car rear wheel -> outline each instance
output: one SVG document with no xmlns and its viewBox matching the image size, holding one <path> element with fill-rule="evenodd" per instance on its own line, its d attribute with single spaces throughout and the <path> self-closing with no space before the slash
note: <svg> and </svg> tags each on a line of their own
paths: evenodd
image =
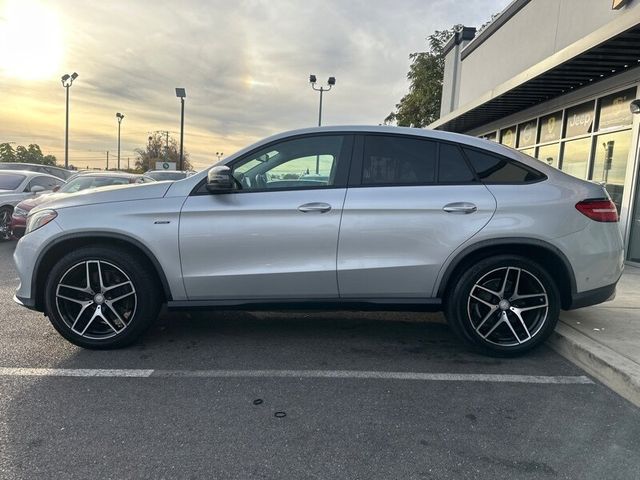
<svg viewBox="0 0 640 480">
<path fill-rule="evenodd" d="M 2 207 L 0 210 L 0 240 L 9 240 L 11 237 L 11 223 L 12 209 L 9 207 Z"/>
<path fill-rule="evenodd" d="M 446 300 L 445 311 L 450 326 L 462 339 L 479 349 L 484 353 L 502 356 L 513 356 L 521 354 L 537 346 L 550 336 L 558 321 L 560 306 L 560 299 L 557 287 L 549 274 L 538 264 L 523 257 L 510 255 L 502 255 L 484 259 L 462 272 L 453 281 L 453 286 Z"/>
<path fill-rule="evenodd" d="M 93 349 L 106 349 L 123 347 L 133 342 L 146 330 L 157 317 L 161 304 L 158 284 L 149 268 L 135 256 L 126 251 L 100 246 L 83 248 L 68 254 L 59 260 L 52 269 L 45 286 L 45 312 L 56 329 L 64 338 L 81 347 Z"/>
</svg>

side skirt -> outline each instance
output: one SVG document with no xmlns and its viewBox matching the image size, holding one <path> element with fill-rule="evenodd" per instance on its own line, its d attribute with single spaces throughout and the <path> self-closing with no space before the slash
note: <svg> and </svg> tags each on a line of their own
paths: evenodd
<svg viewBox="0 0 640 480">
<path fill-rule="evenodd" d="M 237 310 L 345 310 L 368 311 L 397 311 L 434 312 L 442 310 L 442 300 L 437 298 L 424 299 L 412 298 L 357 298 L 341 299 L 332 298 L 328 299 L 276 299 L 272 300 L 258 299 L 223 300 L 169 301 L 166 306 L 170 310 L 203 310 L 214 309 Z"/>
</svg>

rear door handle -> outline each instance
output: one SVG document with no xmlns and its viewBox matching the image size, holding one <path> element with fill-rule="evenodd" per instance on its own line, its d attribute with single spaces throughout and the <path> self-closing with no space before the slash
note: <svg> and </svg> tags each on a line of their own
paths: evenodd
<svg viewBox="0 0 640 480">
<path fill-rule="evenodd" d="M 331 210 L 331 206 L 329 204 L 321 202 L 313 202 L 298 206 L 298 210 L 303 213 L 308 213 L 312 212 L 325 213 Z"/>
<path fill-rule="evenodd" d="M 454 202 L 456 203 L 451 203 L 444 206 L 443 210 L 448 213 L 466 214 L 473 213 L 477 211 L 477 207 L 475 204 L 467 202 Z"/>
</svg>

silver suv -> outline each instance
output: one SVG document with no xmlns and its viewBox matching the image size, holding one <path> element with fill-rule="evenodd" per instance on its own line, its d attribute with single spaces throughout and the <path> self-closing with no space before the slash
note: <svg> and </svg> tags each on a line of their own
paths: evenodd
<svg viewBox="0 0 640 480">
<path fill-rule="evenodd" d="M 485 140 L 444 132 L 392 127 L 322 127 L 284 133 L 256 143 L 212 167 L 183 180 L 76 193 L 35 208 L 27 219 L 27 233 L 16 246 L 15 259 L 21 280 L 15 299 L 25 306 L 45 313 L 63 337 L 86 348 L 113 348 L 131 343 L 154 321 L 163 302 L 171 309 L 210 308 L 256 308 L 396 309 L 443 310 L 453 330 L 468 343 L 490 354 L 516 355 L 539 345 L 553 331 L 560 311 L 600 303 L 612 296 L 623 268 L 623 247 L 616 208 L 602 186 L 572 177 L 524 154 Z"/>
</svg>

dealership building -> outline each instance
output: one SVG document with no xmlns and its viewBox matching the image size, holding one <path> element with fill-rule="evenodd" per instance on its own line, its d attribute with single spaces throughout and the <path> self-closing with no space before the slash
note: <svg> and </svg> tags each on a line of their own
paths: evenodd
<svg viewBox="0 0 640 480">
<path fill-rule="evenodd" d="M 640 115 L 631 114 L 630 103 L 640 95 L 640 0 L 515 0 L 487 26 L 477 33 L 475 28 L 462 27 L 445 46 L 445 66 L 440 119 L 431 124 L 431 128 L 463 133 L 486 138 L 518 149 L 574 176 L 603 183 L 618 208 L 629 262 L 640 264 L 640 198 L 639 151 Z"/>
</svg>

